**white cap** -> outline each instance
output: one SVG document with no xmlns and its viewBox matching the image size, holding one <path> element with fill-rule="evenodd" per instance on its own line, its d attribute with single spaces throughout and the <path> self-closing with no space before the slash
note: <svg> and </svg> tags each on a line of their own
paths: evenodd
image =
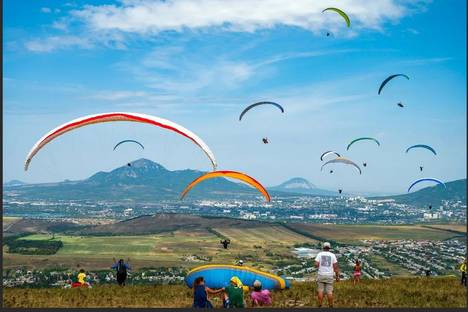
<svg viewBox="0 0 468 312">
<path fill-rule="evenodd" d="M 331 244 L 329 242 L 325 242 L 323 245 L 323 248 L 327 248 L 325 247 L 331 248 Z"/>
<path fill-rule="evenodd" d="M 262 285 L 260 281 L 259 280 L 255 280 L 253 284 L 254 287 L 261 287 Z"/>
<path fill-rule="evenodd" d="M 243 263 L 243 260 L 239 260 L 238 263 Z"/>
</svg>

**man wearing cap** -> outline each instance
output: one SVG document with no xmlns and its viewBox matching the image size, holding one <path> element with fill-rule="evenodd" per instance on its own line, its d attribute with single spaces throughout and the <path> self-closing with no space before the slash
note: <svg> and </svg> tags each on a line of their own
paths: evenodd
<svg viewBox="0 0 468 312">
<path fill-rule="evenodd" d="M 316 266 L 318 270 L 317 278 L 318 306 L 321 307 L 323 300 L 323 296 L 324 290 L 327 294 L 329 307 L 333 307 L 333 289 L 334 275 L 337 282 L 339 281 L 339 269 L 337 259 L 335 255 L 331 251 L 330 253 L 331 246 L 329 242 L 325 242 L 323 245 L 323 251 L 319 252 L 315 258 Z"/>
</svg>

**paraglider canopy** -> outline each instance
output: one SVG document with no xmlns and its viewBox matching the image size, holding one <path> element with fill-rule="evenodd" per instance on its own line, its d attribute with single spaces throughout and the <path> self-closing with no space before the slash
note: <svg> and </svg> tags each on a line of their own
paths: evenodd
<svg viewBox="0 0 468 312">
<path fill-rule="evenodd" d="M 407 75 L 403 74 L 393 74 L 395 75 L 391 75 L 384 80 L 381 84 L 378 91 L 379 96 L 381 92 L 385 85 L 391 80 L 399 76 L 404 77 L 408 80 L 410 79 Z"/>
<path fill-rule="evenodd" d="M 348 16 L 345 12 L 340 9 L 332 7 L 330 7 L 325 9 L 321 12 L 323 13 L 327 11 L 333 11 L 339 14 L 345 20 L 347 27 L 350 27 L 350 20 Z"/>
<path fill-rule="evenodd" d="M 360 137 L 362 138 L 358 138 L 350 142 L 347 147 L 347 149 L 348 151 L 350 147 L 355 143 L 359 141 L 366 140 L 370 140 L 375 142 L 379 146 L 380 146 L 380 142 L 377 139 L 369 137 Z"/>
<path fill-rule="evenodd" d="M 275 106 L 280 109 L 283 114 L 284 112 L 284 108 L 279 104 L 274 102 L 266 101 L 261 101 L 263 102 L 258 102 L 250 105 L 244 109 L 241 113 L 239 117 L 239 121 L 241 121 L 243 116 L 250 110 L 255 107 L 257 106 L 269 104 Z"/>
<path fill-rule="evenodd" d="M 214 155 L 208 146 L 197 135 L 185 128 L 173 122 L 159 117 L 143 114 L 127 112 L 113 112 L 109 113 L 103 113 L 94 115 L 90 115 L 75 119 L 71 121 L 61 125 L 47 133 L 40 139 L 34 145 L 27 156 L 24 167 L 26 172 L 33 157 L 47 144 L 56 138 L 68 132 L 81 127 L 97 123 L 121 121 L 137 122 L 149 124 L 163 128 L 177 133 L 189 139 L 199 146 L 212 162 L 213 170 L 216 170 L 217 164 Z"/>
<path fill-rule="evenodd" d="M 406 153 L 407 153 L 411 150 L 416 148 L 420 148 L 429 150 L 430 151 L 435 155 L 437 155 L 436 151 L 430 146 L 423 144 L 416 144 L 418 145 L 414 145 L 407 148 Z"/>
<path fill-rule="evenodd" d="M 329 164 L 334 163 L 342 163 L 347 165 L 351 165 L 355 167 L 359 172 L 360 175 L 362 173 L 360 167 L 352 161 L 342 157 L 338 157 L 338 158 L 328 161 L 324 164 L 322 165 L 321 169 L 322 171 L 323 167 Z"/>
<path fill-rule="evenodd" d="M 323 161 L 323 158 L 329 155 L 333 154 L 337 156 L 337 157 L 341 157 L 342 156 L 338 153 L 334 151 L 328 151 L 324 152 L 320 157 L 320 160 Z"/>
<path fill-rule="evenodd" d="M 443 186 L 445 189 L 446 187 L 445 183 L 437 179 L 433 178 L 421 178 L 423 179 L 419 179 L 412 183 L 408 189 L 408 194 L 412 188 L 416 185 L 422 182 L 435 182 Z"/>
<path fill-rule="evenodd" d="M 119 142 L 114 146 L 113 150 L 115 151 L 117 147 L 124 143 L 134 143 L 138 145 L 143 149 L 144 149 L 144 146 L 139 142 L 135 140 L 130 140 L 130 139 L 128 140 L 124 140 Z"/>
<path fill-rule="evenodd" d="M 193 181 L 185 188 L 181 194 L 181 199 L 183 199 L 188 192 L 196 185 L 201 182 L 205 180 L 219 177 L 232 178 L 242 181 L 254 187 L 265 197 L 266 201 L 270 202 L 270 196 L 268 192 L 265 187 L 253 178 L 243 173 L 234 171 L 215 171 L 204 174 Z"/>
</svg>

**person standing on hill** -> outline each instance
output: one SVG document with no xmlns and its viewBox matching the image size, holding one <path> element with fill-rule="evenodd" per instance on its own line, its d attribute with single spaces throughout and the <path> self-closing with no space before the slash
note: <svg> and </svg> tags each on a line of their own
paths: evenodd
<svg viewBox="0 0 468 312">
<path fill-rule="evenodd" d="M 354 276 L 353 283 L 355 285 L 360 281 L 361 273 L 361 264 L 359 260 L 357 259 L 356 259 L 354 268 L 353 273 L 353 278 Z"/>
<path fill-rule="evenodd" d="M 116 270 L 117 280 L 119 286 L 125 286 L 125 282 L 127 278 L 128 272 L 131 269 L 128 263 L 125 263 L 123 259 L 121 259 L 117 262 L 115 262 L 115 259 L 114 257 L 114 261 L 115 263 L 111 266 L 111 268 Z"/>
<path fill-rule="evenodd" d="M 463 262 L 461 264 L 459 268 L 459 269 L 461 273 L 461 283 L 462 285 L 467 286 L 467 259 L 465 258 Z"/>
<path fill-rule="evenodd" d="M 334 274 L 335 276 L 336 282 L 339 282 L 339 269 L 337 260 L 336 255 L 330 252 L 331 246 L 329 242 L 325 242 L 323 245 L 323 251 L 318 253 L 315 259 L 316 268 L 318 269 L 317 280 L 317 290 L 318 306 L 321 307 L 322 306 L 324 290 L 327 294 L 328 303 L 329 307 L 333 307 L 333 290 Z"/>
</svg>

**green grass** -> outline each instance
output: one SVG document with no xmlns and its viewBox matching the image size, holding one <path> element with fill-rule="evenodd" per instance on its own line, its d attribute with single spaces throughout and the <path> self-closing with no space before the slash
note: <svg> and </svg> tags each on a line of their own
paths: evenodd
<svg viewBox="0 0 468 312">
<path fill-rule="evenodd" d="M 192 291 L 183 285 L 145 286 L 127 286 L 123 288 L 108 284 L 107 286 L 97 286 L 91 289 L 31 289 L 9 288 L 4 289 L 4 307 L 11 307 L 32 308 L 67 307 L 164 307 L 173 308 L 180 307 L 185 308 L 190 307 L 193 299 Z M 396 278 L 387 280 L 364 280 L 355 287 L 351 281 L 343 281 L 335 284 L 335 307 L 396 307 L 445 308 L 466 307 L 466 288 L 459 285 L 458 279 L 452 278 Z M 296 283 L 288 290 L 273 292 L 273 307 L 317 307 L 315 295 L 316 289 L 315 283 Z M 222 301 L 218 298 L 210 298 L 215 307 L 221 307 Z"/>
<path fill-rule="evenodd" d="M 381 269 L 387 270 L 394 276 L 407 276 L 412 274 L 404 268 L 394 263 L 390 262 L 383 257 L 384 256 L 377 255 L 373 255 L 369 257 L 369 258 L 371 262 L 374 266 L 376 266 Z"/>
<path fill-rule="evenodd" d="M 456 236 L 456 234 L 441 229 L 429 228 L 416 225 L 352 225 L 308 224 L 302 224 L 300 225 L 296 225 L 297 229 L 313 234 L 315 236 L 344 243 L 359 243 L 359 241 L 364 239 L 371 240 L 399 240 L 403 239 L 420 240 L 444 240 Z"/>
<path fill-rule="evenodd" d="M 79 263 L 82 267 L 97 269 L 108 268 L 113 257 L 120 258 L 130 257 L 135 268 L 146 266 L 193 266 L 204 262 L 188 262 L 186 257 L 194 255 L 204 257 L 214 263 L 232 263 L 241 258 L 246 259 L 246 264 L 255 265 L 261 259 L 264 268 L 269 268 L 280 258 L 294 257 L 290 250 L 295 243 L 311 242 L 313 241 L 279 226 L 243 230 L 234 228 L 224 229 L 213 229 L 232 240 L 228 250 L 223 249 L 219 242 L 219 238 L 215 233 L 207 231 L 177 231 L 151 235 L 129 236 L 73 236 L 56 234 L 55 239 L 63 242 L 64 246 L 55 255 L 30 257 L 14 254 L 4 254 L 4 267 L 14 267 L 20 265 L 32 266 L 37 268 L 45 266 L 63 266 L 76 267 Z M 22 239 L 33 240 L 46 240 L 51 239 L 52 235 L 42 234 L 24 236 Z M 254 249 L 254 245 L 263 247 Z M 273 252 L 274 256 L 266 255 Z"/>
</svg>

